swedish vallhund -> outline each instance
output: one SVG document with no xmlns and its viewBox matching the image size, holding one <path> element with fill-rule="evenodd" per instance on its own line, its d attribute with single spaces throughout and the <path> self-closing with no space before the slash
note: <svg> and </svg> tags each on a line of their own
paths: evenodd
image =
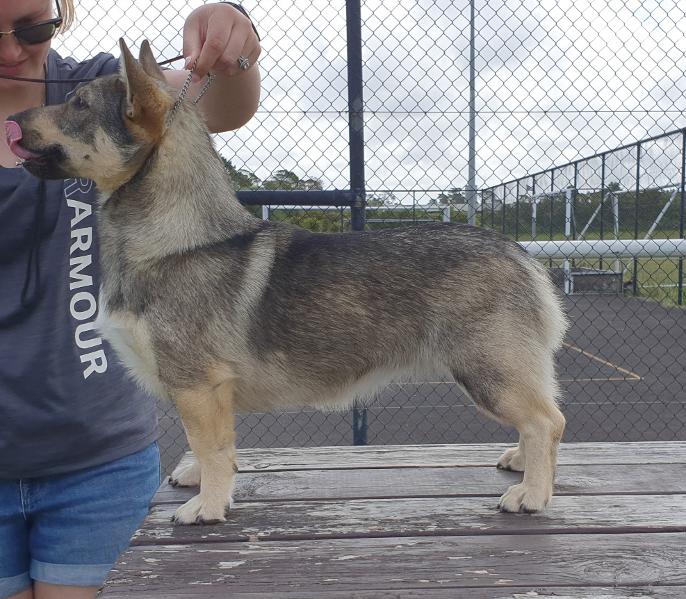
<svg viewBox="0 0 686 599">
<path fill-rule="evenodd" d="M 9 146 L 24 160 L 24 167 L 35 176 L 48 179 L 85 178 L 94 180 L 99 190 L 98 211 L 102 277 L 99 328 L 140 385 L 153 394 L 175 401 L 195 458 L 172 472 L 172 484 L 199 487 L 199 493 L 178 509 L 173 520 L 181 524 L 224 522 L 231 499 L 236 467 L 234 413 L 298 407 L 339 409 L 370 396 L 391 381 L 438 373 L 453 377 L 483 412 L 519 431 L 519 446 L 506 450 L 497 466 L 524 472 L 523 481 L 510 487 L 499 501 L 501 511 L 541 511 L 551 499 L 557 450 L 566 422 L 556 403 L 558 392 L 553 355 L 561 345 L 567 322 L 547 271 L 513 242 L 490 230 L 463 225 L 424 225 L 371 232 L 322 234 L 254 217 L 237 201 L 229 178 L 196 105 L 183 100 L 169 119 L 177 94 L 168 86 L 147 42 L 143 42 L 138 62 L 121 40 L 121 72 L 86 83 L 63 105 L 34 108 L 12 116 L 6 124 Z"/>
</svg>

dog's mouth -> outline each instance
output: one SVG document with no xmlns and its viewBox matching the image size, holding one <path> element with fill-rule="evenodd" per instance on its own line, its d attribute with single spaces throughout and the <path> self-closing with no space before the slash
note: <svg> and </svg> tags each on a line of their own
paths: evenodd
<svg viewBox="0 0 686 599">
<path fill-rule="evenodd" d="M 23 135 L 20 125 L 16 121 L 8 120 L 5 123 L 5 128 L 7 143 L 11 151 L 19 158 L 23 161 L 34 161 L 42 159 L 47 152 L 39 152 L 28 148 L 20 143 L 22 139 Z"/>
</svg>

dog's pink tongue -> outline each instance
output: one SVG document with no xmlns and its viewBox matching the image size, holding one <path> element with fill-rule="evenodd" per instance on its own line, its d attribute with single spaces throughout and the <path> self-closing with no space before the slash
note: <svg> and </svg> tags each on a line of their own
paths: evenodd
<svg viewBox="0 0 686 599">
<path fill-rule="evenodd" d="M 28 159 L 36 157 L 37 155 L 22 147 L 19 143 L 22 138 L 22 131 L 20 125 L 14 121 L 9 120 L 5 122 L 5 127 L 7 143 L 11 151 L 17 156 L 22 159 Z"/>
</svg>

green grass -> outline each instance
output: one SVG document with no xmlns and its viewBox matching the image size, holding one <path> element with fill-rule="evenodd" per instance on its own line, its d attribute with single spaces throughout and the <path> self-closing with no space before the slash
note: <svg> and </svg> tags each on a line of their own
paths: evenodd
<svg viewBox="0 0 686 599">
<path fill-rule="evenodd" d="M 678 306 L 678 294 L 679 272 L 679 259 L 671 258 L 656 258 L 652 259 L 639 259 L 637 271 L 638 285 L 638 295 L 656 301 L 664 305 L 673 306 Z M 686 301 L 686 289 L 682 290 L 682 302 Z M 684 272 L 682 264 L 682 282 Z M 682 304 L 682 308 L 686 307 Z"/>
<path fill-rule="evenodd" d="M 666 306 L 678 306 L 679 258 L 642 258 L 636 260 L 637 285 L 635 295 L 632 280 L 634 273 L 634 261 L 630 259 L 619 260 L 619 269 L 624 271 L 625 295 L 646 298 Z M 573 267 L 606 270 L 617 270 L 616 261 L 612 259 L 578 259 L 573 261 Z M 681 308 L 686 308 L 686 279 L 685 277 Z M 552 260 L 553 266 L 562 267 L 562 260 Z M 683 264 L 682 271 L 686 278 L 686 264 Z M 551 262 L 546 260 L 546 265 Z"/>
</svg>

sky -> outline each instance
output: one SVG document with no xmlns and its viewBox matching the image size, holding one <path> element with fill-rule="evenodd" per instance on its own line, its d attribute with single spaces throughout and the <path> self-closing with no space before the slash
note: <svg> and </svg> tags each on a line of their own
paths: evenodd
<svg viewBox="0 0 686 599">
<path fill-rule="evenodd" d="M 685 126 L 686 88 L 686 4 L 671 0 L 475 0 L 476 22 L 477 187 L 488 186 Z M 408 197 L 399 190 L 416 190 L 419 198 L 435 197 L 434 191 L 465 187 L 467 177 L 469 73 L 469 7 L 468 0 L 362 0 L 366 178 L 368 190 L 396 190 L 397 197 Z M 280 168 L 322 181 L 324 189 L 349 187 L 344 0 L 246 0 L 244 4 L 261 34 L 263 91 L 258 114 L 239 131 L 216 136 L 217 147 L 227 159 L 265 179 Z M 194 0 L 77 0 L 77 24 L 55 44 L 59 52 L 83 59 L 101 50 L 118 54 L 117 39 L 123 35 L 135 48 L 147 37 L 161 60 L 181 53 L 184 18 L 202 2 Z M 655 147 L 653 176 L 665 178 L 665 163 L 671 164 L 676 156 L 671 142 Z M 631 157 L 623 166 L 620 159 L 614 167 L 621 184 L 631 185 Z"/>
</svg>

